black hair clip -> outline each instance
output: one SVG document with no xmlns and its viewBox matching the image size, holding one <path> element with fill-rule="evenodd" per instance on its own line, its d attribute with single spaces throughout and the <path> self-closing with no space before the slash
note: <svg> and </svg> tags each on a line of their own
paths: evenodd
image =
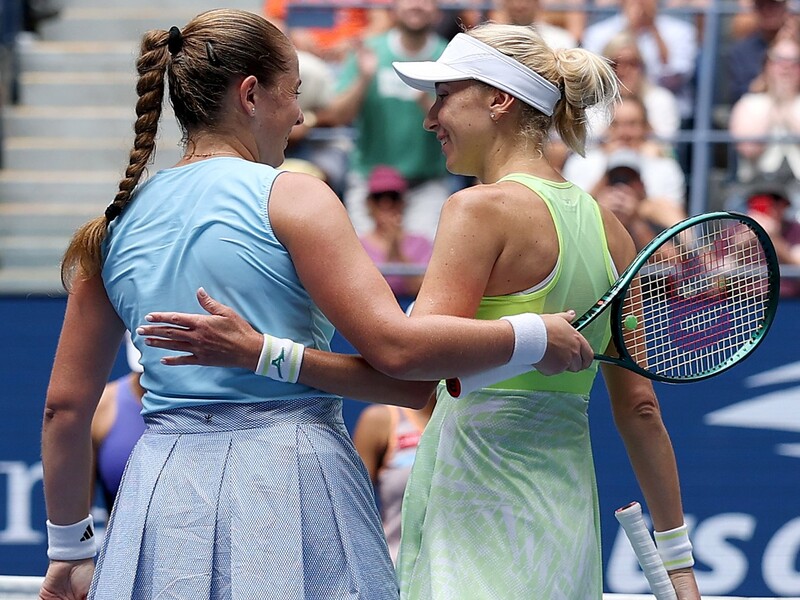
<svg viewBox="0 0 800 600">
<path fill-rule="evenodd" d="M 121 207 L 115 203 L 112 202 L 105 210 L 105 217 L 108 223 L 117 218 L 121 213 Z"/>
<path fill-rule="evenodd" d="M 210 41 L 206 41 L 205 44 L 207 56 L 210 64 L 215 67 L 219 67 L 220 63 L 219 59 Z"/>
<path fill-rule="evenodd" d="M 173 25 L 169 30 L 168 40 L 167 44 L 170 54 L 174 55 L 178 53 L 182 48 L 183 44 L 183 40 L 181 32 L 179 28 Z"/>
</svg>

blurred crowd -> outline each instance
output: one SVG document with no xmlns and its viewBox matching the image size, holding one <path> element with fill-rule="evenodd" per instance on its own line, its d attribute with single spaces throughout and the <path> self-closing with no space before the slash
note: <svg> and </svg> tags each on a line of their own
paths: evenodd
<svg viewBox="0 0 800 600">
<path fill-rule="evenodd" d="M 557 138 L 549 141 L 549 158 L 570 179 L 616 213 L 641 248 L 659 231 L 686 217 L 691 145 L 677 135 L 694 127 L 696 85 L 701 57 L 704 12 L 711 0 L 597 0 L 593 1 L 495 0 L 489 9 L 460 8 L 474 5 L 433 0 L 377 0 L 372 8 L 343 6 L 315 12 L 281 0 L 266 0 L 265 14 L 284 28 L 301 52 L 301 99 L 307 122 L 299 126 L 289 151 L 291 168 L 311 168 L 340 194 L 356 228 L 379 263 L 421 263 L 400 251 L 375 253 L 376 241 L 386 228 L 390 204 L 393 208 L 392 239 L 433 239 L 440 207 L 452 192 L 473 182 L 447 173 L 436 139 L 420 126 L 432 99 L 403 85 L 390 66 L 393 61 L 435 60 L 454 33 L 484 20 L 535 26 L 553 48 L 583 47 L 607 57 L 622 81 L 622 100 L 609 114 L 591 113 L 591 141 L 584 156 L 569 153 Z M 776 237 L 783 262 L 800 266 L 800 249 L 793 233 L 798 224 L 800 154 L 800 78 L 800 32 L 796 6 L 788 0 L 739 0 L 737 10 L 728 10 L 716 64 L 722 75 L 715 110 L 717 126 L 740 139 L 721 160 L 726 173 L 719 206 L 752 214 Z M 375 200 L 368 183 L 373 172 L 390 167 L 402 180 L 400 200 Z M 392 286 L 401 293 L 414 294 L 414 280 L 401 285 L 395 275 Z M 767 217 L 762 203 L 777 192 L 780 199 Z M 401 242 L 384 242 L 383 247 L 401 248 Z"/>
<path fill-rule="evenodd" d="M 469 179 L 448 173 L 437 139 L 422 127 L 423 117 L 434 99 L 403 84 L 392 69 L 393 61 L 435 60 L 456 32 L 485 20 L 535 26 L 553 48 L 584 47 L 608 58 L 622 82 L 622 101 L 608 114 L 590 114 L 591 139 L 584 157 L 569 152 L 558 139 L 551 139 L 547 151 L 552 164 L 616 213 L 641 247 L 656 233 L 686 216 L 692 145 L 678 134 L 693 129 L 698 70 L 702 60 L 703 21 L 713 0 L 497 0 L 481 3 L 440 0 L 374 0 L 371 4 L 343 2 L 312 8 L 291 0 L 265 0 L 263 13 L 286 32 L 299 50 L 302 85 L 299 97 L 306 121 L 292 132 L 285 169 L 309 171 L 327 182 L 342 199 L 361 238 L 377 262 L 424 267 L 425 255 L 434 237 L 440 209 L 451 193 L 472 183 Z M 800 35 L 797 0 L 732 0 L 735 9 L 723 11 L 723 28 L 717 48 L 714 125 L 737 139 L 714 153 L 715 165 L 727 174 L 711 205 L 751 213 L 777 238 L 783 262 L 800 266 L 800 248 L 791 232 L 797 228 L 800 202 Z M 398 294 L 414 295 L 418 279 L 400 274 L 391 281 Z M 374 181 L 392 181 L 392 189 L 375 192 Z M 764 210 L 764 197 L 779 197 L 770 211 Z"/>
</svg>

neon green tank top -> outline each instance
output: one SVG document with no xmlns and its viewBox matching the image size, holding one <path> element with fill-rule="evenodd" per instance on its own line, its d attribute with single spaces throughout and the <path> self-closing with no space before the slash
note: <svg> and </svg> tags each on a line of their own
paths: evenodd
<svg viewBox="0 0 800 600">
<path fill-rule="evenodd" d="M 510 295 L 482 297 L 476 317 L 480 319 L 495 319 L 508 315 L 530 312 L 545 314 L 574 309 L 579 317 L 602 296 L 616 279 L 616 271 L 611 259 L 598 205 L 590 195 L 569 182 L 554 182 L 525 174 L 515 173 L 502 178 L 501 181 L 514 181 L 524 185 L 539 195 L 545 202 L 553 219 L 558 236 L 559 256 L 555 270 L 546 282 L 532 291 Z M 553 376 L 545 376 L 534 371 L 494 384 L 489 388 L 569 392 L 588 396 L 598 369 L 596 361 L 590 368 L 578 373 L 567 372 Z M 610 339 L 609 317 L 602 316 L 582 332 L 596 353 L 604 351 Z"/>
</svg>

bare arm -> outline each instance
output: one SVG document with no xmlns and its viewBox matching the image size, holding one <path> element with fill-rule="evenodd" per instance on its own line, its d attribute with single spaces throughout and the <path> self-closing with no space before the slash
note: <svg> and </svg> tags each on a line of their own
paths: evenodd
<svg viewBox="0 0 800 600">
<path fill-rule="evenodd" d="M 353 434 L 353 440 L 355 447 L 363 461 L 373 484 L 377 483 L 377 475 L 383 463 L 388 446 L 388 442 L 392 424 L 392 416 L 389 407 L 378 405 L 372 405 L 363 410 L 356 424 Z"/>
<path fill-rule="evenodd" d="M 339 94 L 322 110 L 317 112 L 318 117 L 321 113 L 327 125 L 346 125 L 351 123 L 356 117 L 360 111 L 365 97 L 377 69 L 378 60 L 373 51 L 361 45 L 356 52 L 356 57 L 358 68 L 358 75 L 355 81 L 344 91 Z"/>
<path fill-rule="evenodd" d="M 638 480 L 652 514 L 655 527 L 661 531 L 678 527 L 684 522 L 678 483 L 677 469 L 669 437 L 662 421 L 658 402 L 651 382 L 647 379 L 622 368 L 603 364 L 601 368 L 611 401 L 615 423 L 624 442 Z M 636 251 L 630 237 L 616 218 L 603 208 L 604 220 L 611 253 L 618 271 L 622 271 L 633 259 Z M 612 341 L 607 351 L 612 355 L 618 355 Z"/>
<path fill-rule="evenodd" d="M 197 294 L 199 304 L 209 315 L 174 313 L 152 313 L 153 321 L 171 323 L 179 327 L 156 325 L 139 327 L 139 335 L 158 336 L 146 338 L 145 343 L 151 346 L 185 353 L 166 357 L 161 360 L 166 365 L 204 365 L 256 369 L 264 337 L 233 309 L 214 300 L 201 288 Z M 424 399 L 434 390 L 435 382 L 417 381 L 403 381 L 391 378 L 375 369 L 361 356 L 335 353 L 306 348 L 298 382 L 322 390 L 357 400 L 404 406 L 418 409 L 425 405 Z"/>
<path fill-rule="evenodd" d="M 43 424 L 42 445 L 45 496 L 49 520 L 57 524 L 71 524 L 84 518 L 88 515 L 90 491 L 93 480 L 91 469 L 91 424 L 95 410 L 111 371 L 125 329 L 107 298 L 101 279 L 96 277 L 90 280 L 77 282 L 74 291 L 69 297 L 64 321 L 48 389 Z"/>
<path fill-rule="evenodd" d="M 684 520 L 677 466 L 670 438 L 662 419 L 659 405 L 649 380 L 616 366 L 602 365 L 602 370 L 612 403 L 612 410 L 617 428 L 624 442 L 628 456 L 643 494 L 656 531 L 666 531 L 683 526 Z M 700 596 L 692 568 L 670 570 L 669 575 L 680 600 L 699 600 Z"/>
<path fill-rule="evenodd" d="M 85 281 L 77 281 L 69 299 L 47 394 L 42 433 L 42 458 L 44 473 L 44 489 L 48 519 L 56 525 L 69 525 L 83 520 L 89 513 L 91 490 L 93 486 L 91 425 L 96 406 L 107 381 L 124 332 L 124 327 L 109 302 L 100 277 Z M 72 597 L 86 597 L 94 568 L 93 559 L 76 561 L 51 561 L 39 595 L 44 600 Z"/>
<path fill-rule="evenodd" d="M 425 381 L 474 373 L 508 363 L 515 342 L 512 328 L 506 321 L 479 321 L 433 314 L 409 319 L 400 308 L 390 288 L 360 244 L 342 204 L 327 186 L 310 176 L 288 173 L 277 178 L 270 203 L 270 215 L 274 230 L 291 255 L 301 281 L 319 307 L 364 358 L 307 351 L 300 374 L 301 383 L 353 398 L 421 407 L 430 395 L 432 383 L 417 386 L 399 385 L 390 378 Z M 187 356 L 164 359 L 167 364 L 201 364 L 255 368 L 263 338 L 233 311 L 226 312 L 222 318 L 174 313 L 154 313 L 147 318 L 155 322 L 167 322 L 179 327 L 143 326 L 137 331 L 148 337 L 147 343 L 157 347 L 191 353 Z M 571 327 L 564 316 L 545 316 L 549 343 L 545 357 L 550 372 L 582 369 L 590 364 L 592 354 L 587 342 Z M 370 372 L 367 363 L 385 375 Z M 479 294 L 477 285 L 468 294 Z"/>
<path fill-rule="evenodd" d="M 670 438 L 662 419 L 659 404 L 651 382 L 643 377 L 620 367 L 604 364 L 600 366 L 611 401 L 612 411 L 616 426 L 625 445 L 627 453 L 657 531 L 666 531 L 682 526 L 684 519 L 677 466 Z M 604 216 L 610 250 L 618 270 L 624 269 L 634 258 L 635 250 L 632 241 L 616 218 L 604 211 Z M 700 600 L 692 568 L 675 570 L 669 573 L 680 600 Z M 617 355 L 612 341 L 607 351 L 608 355 Z"/>
</svg>

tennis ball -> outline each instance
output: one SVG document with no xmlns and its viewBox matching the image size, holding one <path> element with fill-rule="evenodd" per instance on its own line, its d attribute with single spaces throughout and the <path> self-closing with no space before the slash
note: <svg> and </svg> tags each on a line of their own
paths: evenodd
<svg viewBox="0 0 800 600">
<path fill-rule="evenodd" d="M 638 327 L 638 318 L 634 315 L 629 315 L 624 318 L 623 323 L 624 327 L 629 330 L 632 330 Z"/>
</svg>

